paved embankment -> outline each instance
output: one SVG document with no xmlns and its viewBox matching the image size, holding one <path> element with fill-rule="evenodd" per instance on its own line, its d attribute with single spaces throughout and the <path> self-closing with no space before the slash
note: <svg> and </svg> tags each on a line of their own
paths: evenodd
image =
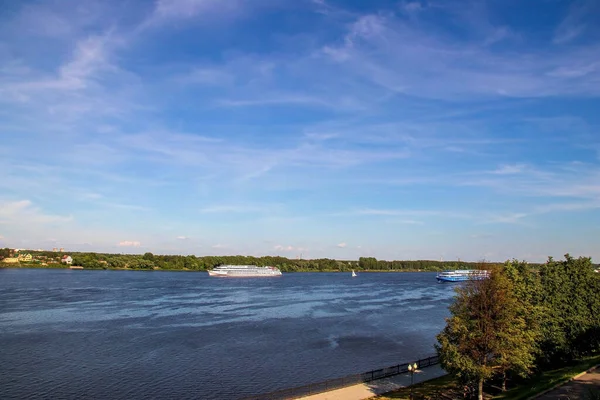
<svg viewBox="0 0 600 400">
<path fill-rule="evenodd" d="M 561 399 L 565 400 L 570 399 L 596 399 L 600 398 L 600 367 L 596 367 L 588 371 L 578 375 L 568 382 L 552 389 L 536 397 L 535 400 L 550 400 Z"/>
<path fill-rule="evenodd" d="M 359 400 L 366 399 L 404 387 L 409 386 L 411 382 L 411 378 L 409 374 L 401 374 L 393 377 L 381 379 L 361 384 L 354 385 L 343 388 L 304 397 L 301 399 L 310 400 Z M 414 383 L 416 383 L 435 378 L 447 374 L 438 364 L 424 369 L 414 374 Z"/>
</svg>

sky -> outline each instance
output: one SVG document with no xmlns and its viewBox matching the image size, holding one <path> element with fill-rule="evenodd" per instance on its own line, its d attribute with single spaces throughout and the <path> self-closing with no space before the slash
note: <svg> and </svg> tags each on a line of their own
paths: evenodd
<svg viewBox="0 0 600 400">
<path fill-rule="evenodd" d="M 129 253 L 217 255 L 279 255 L 291 258 L 477 260 L 501 261 L 513 258 L 536 262 L 568 253 L 600 260 L 600 2 L 593 0 L 388 1 L 336 0 L 187 0 L 125 1 L 41 0 L 0 3 L 0 247 Z"/>
</svg>

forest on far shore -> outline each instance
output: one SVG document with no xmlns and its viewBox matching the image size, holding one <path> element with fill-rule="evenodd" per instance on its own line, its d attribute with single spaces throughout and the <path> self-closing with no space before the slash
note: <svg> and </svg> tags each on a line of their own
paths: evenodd
<svg viewBox="0 0 600 400">
<path fill-rule="evenodd" d="M 122 269 L 145 270 L 180 270 L 205 271 L 224 264 L 270 266 L 278 267 L 282 272 L 339 271 L 349 271 L 353 269 L 359 271 L 440 271 L 450 269 L 471 269 L 479 267 L 482 262 L 448 261 L 420 260 L 402 260 L 394 261 L 378 260 L 373 257 L 362 257 L 357 260 L 338 260 L 325 258 L 317 259 L 293 259 L 277 256 L 266 256 L 258 257 L 237 255 L 231 256 L 157 255 L 146 253 L 142 255 L 128 254 L 116 254 L 85 252 L 64 253 L 48 251 L 21 250 L 19 254 L 31 254 L 32 261 L 19 261 L 18 265 L 12 264 L 10 266 L 33 267 L 65 267 L 60 263 L 63 255 L 69 254 L 73 258 L 72 265 L 81 266 L 87 269 Z M 9 249 L 0 249 L 0 264 L 3 258 L 17 256 Z M 501 263 L 486 263 L 490 265 L 501 265 Z"/>
</svg>

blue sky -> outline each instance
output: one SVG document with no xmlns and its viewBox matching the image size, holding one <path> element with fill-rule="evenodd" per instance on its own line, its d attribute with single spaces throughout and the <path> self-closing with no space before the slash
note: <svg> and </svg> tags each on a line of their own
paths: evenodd
<svg viewBox="0 0 600 400">
<path fill-rule="evenodd" d="M 514 257 L 535 262 L 569 253 L 600 258 L 600 23 L 600 3 L 593 0 L 486 1 L 192 0 L 122 1 L 51 0 L 3 2 L 0 23 L 0 246 L 135 253 L 280 255 L 289 257 L 355 259 L 363 255 L 386 259 L 503 260 Z"/>
</svg>

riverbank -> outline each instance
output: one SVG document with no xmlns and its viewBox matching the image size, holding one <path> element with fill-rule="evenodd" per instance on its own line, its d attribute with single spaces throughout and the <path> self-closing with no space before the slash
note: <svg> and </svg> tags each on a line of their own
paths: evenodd
<svg viewBox="0 0 600 400">
<path fill-rule="evenodd" d="M 595 375 L 590 379 L 582 379 L 587 382 L 591 381 L 592 385 L 600 383 L 600 374 L 597 370 L 593 371 L 600 363 L 600 355 L 580 360 L 572 365 L 566 366 L 552 370 L 542 372 L 520 382 L 505 392 L 501 392 L 498 387 L 486 387 L 487 399 L 510 400 L 523 400 L 535 398 L 539 396 L 548 395 L 542 399 L 553 399 L 559 397 L 550 395 L 548 391 L 555 390 L 560 391 L 560 387 L 573 380 L 580 378 L 586 373 L 591 373 Z M 454 377 L 448 375 L 430 380 L 413 386 L 413 388 L 406 387 L 386 393 L 374 398 L 378 400 L 409 399 L 412 391 L 414 399 L 448 400 L 455 399 L 462 399 L 462 389 Z M 596 393 L 596 397 L 586 397 L 593 400 L 600 397 L 600 388 Z"/>
<path fill-rule="evenodd" d="M 125 268 L 131 270 L 193 270 L 204 271 L 212 269 L 219 265 L 242 265 L 273 266 L 279 268 L 283 272 L 345 272 L 349 273 L 353 270 L 359 274 L 369 272 L 431 272 L 460 269 L 486 269 L 496 263 L 487 263 L 456 261 L 416 260 L 378 260 L 373 257 L 361 257 L 357 260 L 340 260 L 324 258 L 315 259 L 289 258 L 278 256 L 246 256 L 238 255 L 216 256 L 208 255 L 204 256 L 186 255 L 156 255 L 149 252 L 142 254 L 126 254 L 79 252 L 62 252 L 32 250 L 0 249 L 4 251 L 0 255 L 11 261 L 12 264 L 5 263 L 7 267 L 16 267 L 26 265 L 36 268 L 54 265 L 59 265 L 67 259 L 73 265 L 82 266 L 86 269 L 118 269 Z"/>
<path fill-rule="evenodd" d="M 83 270 L 102 271 L 106 270 L 123 271 L 160 271 L 183 272 L 207 272 L 209 269 L 193 269 L 183 268 L 177 269 L 175 268 L 165 269 L 158 267 L 149 269 L 139 268 L 117 267 L 101 267 L 103 268 L 84 267 Z M 13 269 L 70 269 L 70 265 L 58 264 L 52 264 L 44 265 L 32 263 L 15 264 L 15 263 L 0 263 L 0 268 Z M 423 270 L 415 270 L 408 269 L 404 270 L 370 270 L 366 271 L 356 270 L 354 271 L 359 275 L 363 273 L 404 273 L 409 272 L 413 273 L 420 272 L 426 273 L 439 272 L 441 271 Z M 338 270 L 333 269 L 329 270 L 304 270 L 282 271 L 287 274 L 290 273 L 297 273 L 308 272 L 312 273 L 316 272 L 321 273 L 346 273 L 350 274 L 353 270 Z"/>
</svg>

